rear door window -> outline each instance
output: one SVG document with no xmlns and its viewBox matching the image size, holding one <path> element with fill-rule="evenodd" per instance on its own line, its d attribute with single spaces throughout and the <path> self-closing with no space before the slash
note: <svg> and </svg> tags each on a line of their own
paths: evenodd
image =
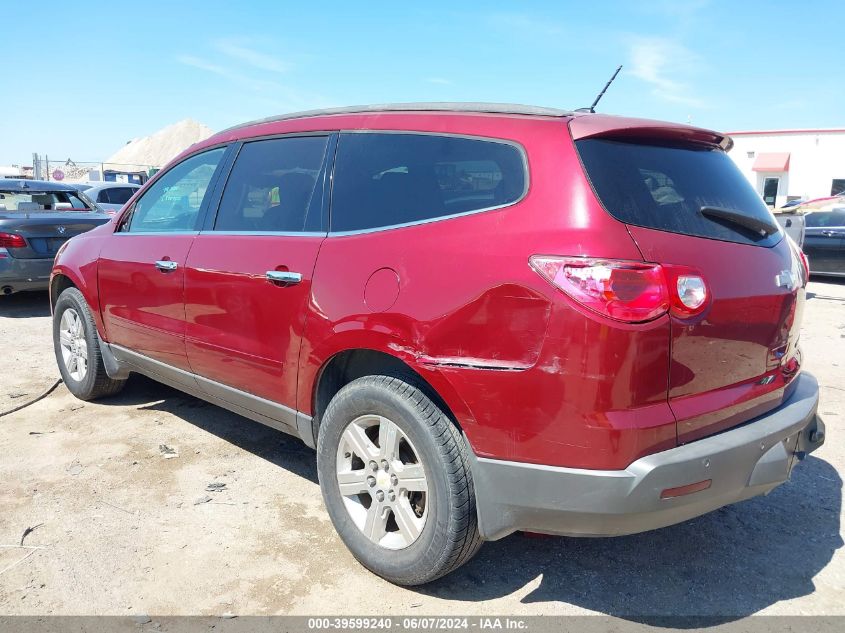
<svg viewBox="0 0 845 633">
<path fill-rule="evenodd" d="M 357 231 L 408 224 L 509 205 L 521 199 L 527 188 L 527 172 L 523 152 L 518 146 L 507 142 L 428 134 L 380 133 L 349 133 L 341 135 L 338 146 L 332 194 L 331 232 Z"/>
<path fill-rule="evenodd" d="M 301 232 L 322 230 L 322 172 L 328 141 L 328 136 L 305 136 L 271 139 L 246 143 L 241 149 L 228 179 L 220 204 L 214 227 L 214 231 L 261 232 Z"/>
<path fill-rule="evenodd" d="M 600 201 L 611 215 L 625 223 L 670 232 L 741 243 L 769 246 L 778 242 L 782 235 L 774 218 L 757 193 L 728 156 L 722 150 L 687 146 L 652 145 L 604 139 L 582 139 L 575 143 L 588 176 Z"/>
<path fill-rule="evenodd" d="M 77 191 L 51 191 L 47 192 L 31 191 L 0 191 L 0 211 L 36 212 L 69 210 L 86 211 L 90 209 L 90 205 L 85 200 L 85 196 Z"/>
</svg>

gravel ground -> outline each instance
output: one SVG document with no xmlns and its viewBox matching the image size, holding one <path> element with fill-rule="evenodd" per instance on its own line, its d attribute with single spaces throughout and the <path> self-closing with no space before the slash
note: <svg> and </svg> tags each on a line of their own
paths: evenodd
<svg viewBox="0 0 845 633">
<path fill-rule="evenodd" d="M 44 400 L 0 420 L 0 615 L 21 614 L 462 614 L 606 614 L 647 622 L 666 615 L 721 615 L 733 618 L 756 614 L 845 614 L 845 556 L 842 551 L 842 478 L 845 456 L 841 439 L 845 421 L 845 283 L 812 281 L 802 337 L 806 367 L 817 375 L 823 388 L 821 410 L 828 429 L 828 443 L 797 468 L 791 481 L 769 494 L 667 529 L 615 539 L 533 538 L 519 534 L 485 546 L 474 560 L 453 575 L 414 591 L 393 586 L 362 569 L 338 540 L 324 510 L 316 480 L 314 454 L 300 442 L 141 377 L 133 377 L 122 395 L 99 403 L 78 402 L 61 386 Z M 4 341 L 0 377 L 0 412 L 40 392 L 57 377 L 45 294 L 0 297 L 0 340 Z M 24 541 L 29 550 L 17 547 L 26 528 L 39 525 Z"/>
</svg>

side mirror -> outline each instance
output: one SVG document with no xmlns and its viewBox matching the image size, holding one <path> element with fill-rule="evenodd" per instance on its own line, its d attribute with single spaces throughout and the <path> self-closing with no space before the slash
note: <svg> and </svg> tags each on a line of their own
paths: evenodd
<svg viewBox="0 0 845 633">
<path fill-rule="evenodd" d="M 786 219 L 785 223 L 785 227 L 789 229 L 792 225 L 792 220 L 790 219 Z"/>
</svg>

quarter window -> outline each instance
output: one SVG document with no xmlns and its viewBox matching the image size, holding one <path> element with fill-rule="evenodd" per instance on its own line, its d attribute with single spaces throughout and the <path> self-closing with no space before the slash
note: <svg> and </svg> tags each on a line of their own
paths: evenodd
<svg viewBox="0 0 845 633">
<path fill-rule="evenodd" d="M 204 201 L 210 192 L 210 183 L 226 148 L 219 148 L 190 157 L 164 174 L 136 201 L 128 229 L 129 232 L 175 232 L 196 230 L 199 213 Z"/>
<path fill-rule="evenodd" d="M 273 139 L 246 143 L 240 151 L 227 182 L 221 201 L 214 229 L 218 231 L 274 232 L 291 232 L 318 231 L 322 229 L 322 171 L 328 139 L 325 135 Z"/>
<path fill-rule="evenodd" d="M 515 145 L 502 142 L 425 134 L 367 133 L 347 133 L 340 136 L 333 184 L 331 231 L 338 232 L 386 227 L 422 221 L 507 205 L 519 200 L 525 192 L 527 181 L 523 154 Z"/>
</svg>

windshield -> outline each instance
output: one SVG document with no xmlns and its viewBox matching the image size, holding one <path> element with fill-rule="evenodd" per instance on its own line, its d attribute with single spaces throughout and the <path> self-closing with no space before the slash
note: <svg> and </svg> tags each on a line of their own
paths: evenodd
<svg viewBox="0 0 845 633">
<path fill-rule="evenodd" d="M 610 214 L 625 223 L 669 232 L 761 246 L 770 246 L 781 240 L 782 234 L 774 218 L 760 197 L 724 151 L 704 147 L 655 145 L 602 139 L 583 139 L 575 143 L 589 178 L 601 202 Z"/>
<path fill-rule="evenodd" d="M 94 205 L 81 192 L 61 191 L 30 191 L 22 192 L 16 191 L 0 190 L 0 212 L 33 212 L 56 211 L 91 211 Z"/>
</svg>

